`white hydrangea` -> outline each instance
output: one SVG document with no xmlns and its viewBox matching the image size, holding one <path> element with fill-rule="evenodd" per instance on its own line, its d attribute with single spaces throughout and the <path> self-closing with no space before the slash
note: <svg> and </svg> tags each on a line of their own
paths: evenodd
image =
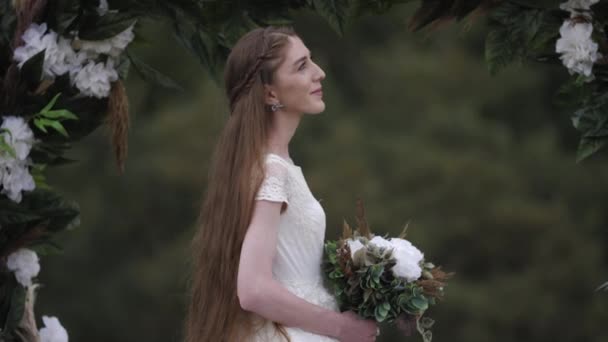
<svg viewBox="0 0 608 342">
<path fill-rule="evenodd" d="M 20 203 L 22 199 L 22 191 L 31 191 L 35 189 L 35 182 L 28 169 L 28 161 L 22 161 L 13 159 L 2 162 L 0 166 L 0 185 L 2 185 L 2 189 L 0 192 L 5 195 L 13 201 L 17 203 Z"/>
<path fill-rule="evenodd" d="M 32 23 L 24 33 L 22 36 L 23 43 L 25 44 L 15 49 L 14 54 L 14 60 L 18 62 L 18 66 L 21 68 L 26 61 L 33 56 L 41 51 L 46 48 L 46 44 L 47 42 L 43 42 L 43 38 L 47 30 L 47 27 L 45 23 L 41 24 Z"/>
<path fill-rule="evenodd" d="M 593 64 L 602 56 L 598 52 L 598 44 L 594 42 L 591 38 L 593 27 L 591 23 L 576 23 L 570 20 L 566 20 L 560 28 L 560 33 L 561 37 L 556 41 L 556 52 L 561 54 L 560 58 L 571 74 L 578 74 L 583 75 L 592 79 L 592 70 Z"/>
<path fill-rule="evenodd" d="M 112 59 L 108 59 L 107 63 L 95 63 L 91 61 L 79 70 L 74 70 L 71 76 L 71 81 L 84 95 L 92 97 L 103 98 L 108 97 L 111 87 L 111 82 L 118 81 L 118 74 L 114 67 L 114 63 Z"/>
<path fill-rule="evenodd" d="M 34 135 L 28 124 L 22 117 L 12 116 L 4 116 L 0 130 L 8 130 L 8 132 L 3 132 L 2 135 L 6 143 L 13 148 L 18 160 L 25 160 L 29 154 L 30 151 L 35 140 Z"/>
<path fill-rule="evenodd" d="M 101 16 L 103 16 L 108 12 L 109 8 L 109 6 L 107 0 L 99 0 L 99 4 L 97 9 L 97 13 Z"/>
<path fill-rule="evenodd" d="M 7 262 L 7 266 L 9 270 L 13 271 L 18 282 L 25 287 L 28 287 L 32 285 L 32 278 L 38 274 L 40 270 L 39 260 L 37 254 L 33 251 L 28 249 L 22 248 L 8 256 Z"/>
<path fill-rule="evenodd" d="M 355 239 L 349 239 L 348 238 L 347 243 L 351 252 L 351 259 L 355 260 L 354 259 L 354 256 L 356 252 L 362 248 L 366 248 L 365 247 L 359 240 Z"/>
<path fill-rule="evenodd" d="M 592 5 L 599 2 L 599 0 L 569 0 L 559 5 L 561 9 L 569 12 L 573 15 L 579 14 L 579 11 L 582 10 L 588 11 Z"/>
<path fill-rule="evenodd" d="M 76 43 L 81 51 L 87 51 L 91 56 L 95 56 L 98 54 L 105 54 L 114 57 L 118 57 L 135 37 L 133 30 L 134 24 L 122 32 L 111 38 L 96 41 L 82 40 L 77 40 Z"/>
<path fill-rule="evenodd" d="M 55 47 L 45 52 L 45 61 L 48 65 L 48 69 L 56 76 L 60 76 L 69 72 L 73 67 L 78 67 L 82 64 L 82 60 L 78 54 L 73 49 L 71 45 L 71 41 L 63 37 L 59 37 Z M 53 36 L 57 33 L 52 32 Z"/>
<path fill-rule="evenodd" d="M 40 342 L 69 342 L 68 334 L 65 328 L 60 324 L 59 320 L 55 317 L 43 316 L 42 319 L 45 326 L 39 330 L 39 334 L 40 338 Z"/>
<path fill-rule="evenodd" d="M 59 76 L 65 74 L 73 67 L 73 63 L 77 62 L 76 54 L 71 45 L 71 41 L 60 36 L 55 32 L 51 30 L 47 33 L 47 27 L 46 23 L 38 24 L 32 23 L 28 29 L 23 34 L 22 39 L 25 44 L 15 49 L 13 57 L 20 68 L 32 57 L 43 50 L 45 50 L 45 56 L 43 65 L 43 69 L 45 76 L 50 77 Z"/>
<path fill-rule="evenodd" d="M 3 117 L 3 122 L 0 128 L 9 132 L 0 133 L 3 139 L 15 152 L 15 158 L 6 152 L 0 152 L 0 186 L 3 188 L 0 192 L 8 197 L 17 203 L 21 202 L 22 196 L 22 191 L 30 191 L 35 189 L 35 183 L 28 169 L 29 161 L 28 157 L 33 144 L 35 140 L 33 133 L 26 122 L 22 117 L 10 116 Z"/>
<path fill-rule="evenodd" d="M 423 253 L 414 246 L 409 241 L 398 238 L 391 238 L 390 242 L 393 247 L 393 257 L 396 258 L 397 263 L 392 269 L 393 273 L 397 276 L 405 279 L 409 282 L 414 281 L 420 278 L 422 271 L 420 264 L 423 259 Z"/>
</svg>

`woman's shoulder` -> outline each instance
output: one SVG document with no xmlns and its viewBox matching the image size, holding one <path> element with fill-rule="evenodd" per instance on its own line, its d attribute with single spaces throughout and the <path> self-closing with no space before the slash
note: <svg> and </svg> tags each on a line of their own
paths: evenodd
<svg viewBox="0 0 608 342">
<path fill-rule="evenodd" d="M 265 159 L 266 163 L 273 163 L 278 164 L 283 166 L 288 170 L 298 170 L 301 168 L 300 167 L 294 164 L 293 161 L 287 159 L 282 157 L 277 154 L 273 153 L 266 153 L 265 155 Z"/>
</svg>

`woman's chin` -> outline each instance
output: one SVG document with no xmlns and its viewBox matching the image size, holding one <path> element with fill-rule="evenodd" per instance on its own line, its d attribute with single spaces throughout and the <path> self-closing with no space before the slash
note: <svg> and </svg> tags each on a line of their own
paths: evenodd
<svg viewBox="0 0 608 342">
<path fill-rule="evenodd" d="M 306 113 L 314 115 L 314 114 L 318 114 L 322 113 L 325 109 L 325 104 L 323 101 L 319 101 L 319 103 L 317 103 L 309 109 Z"/>
</svg>

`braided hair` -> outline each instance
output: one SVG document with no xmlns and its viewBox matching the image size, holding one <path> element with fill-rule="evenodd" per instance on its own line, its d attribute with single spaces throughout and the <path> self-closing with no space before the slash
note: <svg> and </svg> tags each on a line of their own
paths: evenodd
<svg viewBox="0 0 608 342">
<path fill-rule="evenodd" d="M 267 27 L 253 30 L 241 39 L 253 38 L 256 37 L 259 43 L 252 47 L 254 51 L 247 53 L 249 54 L 246 67 L 236 80 L 229 80 L 231 70 L 226 70 L 225 76 L 226 90 L 232 113 L 235 105 L 241 98 L 249 93 L 253 85 L 258 81 L 262 85 L 272 83 L 272 75 L 280 63 L 282 57 L 280 53 L 285 44 L 284 39 L 276 39 L 288 36 L 295 36 L 295 32 L 291 29 L 286 27 Z M 233 62 L 229 56 L 227 67 Z M 232 52 L 230 56 L 236 56 Z"/>
</svg>

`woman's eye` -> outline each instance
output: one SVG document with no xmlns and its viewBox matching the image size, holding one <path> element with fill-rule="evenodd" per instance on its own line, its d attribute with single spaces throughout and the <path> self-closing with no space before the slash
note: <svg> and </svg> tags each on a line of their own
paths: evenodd
<svg viewBox="0 0 608 342">
<path fill-rule="evenodd" d="M 305 68 L 306 64 L 307 63 L 302 63 L 298 69 L 299 70 L 303 70 Z"/>
</svg>

